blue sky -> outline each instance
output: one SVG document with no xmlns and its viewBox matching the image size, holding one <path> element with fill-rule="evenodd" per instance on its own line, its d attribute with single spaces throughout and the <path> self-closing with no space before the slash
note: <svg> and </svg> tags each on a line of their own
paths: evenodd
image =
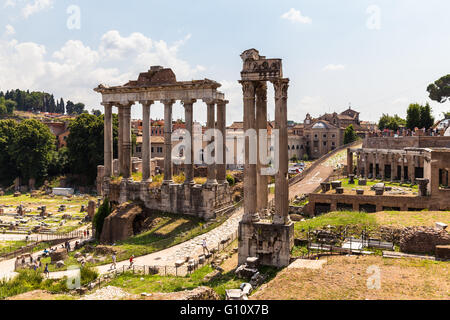
<svg viewBox="0 0 450 320">
<path fill-rule="evenodd" d="M 426 91 L 427 84 L 450 72 L 450 39 L 449 1 L 387 0 L 383 1 L 343 0 L 276 1 L 272 0 L 221 1 L 201 0 L 182 1 L 46 0 L 1 0 L 0 9 L 0 91 L 15 88 L 47 91 L 77 101 L 85 102 L 89 108 L 100 109 L 100 96 L 91 90 L 99 83 L 112 85 L 125 83 L 152 65 L 162 65 L 173 68 L 179 80 L 210 78 L 223 84 L 222 89 L 229 99 L 228 122 L 242 119 L 242 95 L 238 82 L 242 63 L 238 54 L 249 48 L 257 48 L 262 55 L 284 59 L 284 75 L 291 79 L 288 107 L 290 120 L 302 121 L 308 112 L 315 116 L 332 111 L 342 111 L 350 105 L 361 112 L 361 119 L 377 121 L 382 113 L 405 115 L 406 108 L 410 102 L 424 103 L 429 100 Z M 66 10 L 74 5 L 80 13 L 80 28 L 69 28 L 67 22 L 74 16 Z M 432 103 L 435 116 L 450 110 L 450 104 Z M 195 116 L 196 120 L 205 121 L 206 106 L 198 102 Z M 156 105 L 152 110 L 152 118 L 162 117 L 162 105 Z M 269 93 L 269 116 L 273 118 L 273 94 Z M 183 113 L 181 106 L 175 106 L 174 117 L 181 117 Z M 137 104 L 132 116 L 139 118 L 141 110 Z"/>
</svg>

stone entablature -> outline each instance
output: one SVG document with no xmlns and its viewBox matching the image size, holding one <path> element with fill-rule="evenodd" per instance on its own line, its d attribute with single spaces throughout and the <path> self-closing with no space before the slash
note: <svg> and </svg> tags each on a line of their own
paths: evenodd
<svg viewBox="0 0 450 320">
<path fill-rule="evenodd" d="M 363 144 L 363 148 L 384 149 L 393 149 L 416 148 L 450 148 L 450 137 L 432 136 L 434 137 L 424 136 L 405 136 L 403 137 L 368 137 L 364 140 Z"/>
</svg>

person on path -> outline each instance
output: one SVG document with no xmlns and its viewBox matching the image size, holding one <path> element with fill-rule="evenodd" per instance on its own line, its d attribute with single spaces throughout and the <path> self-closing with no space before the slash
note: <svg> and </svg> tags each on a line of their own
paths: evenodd
<svg viewBox="0 0 450 320">
<path fill-rule="evenodd" d="M 205 254 L 205 250 L 208 254 L 210 254 L 209 249 L 208 250 L 207 245 L 206 238 L 204 238 L 202 243 L 203 253 L 204 254 Z"/>
<path fill-rule="evenodd" d="M 45 276 L 48 278 L 49 278 L 49 276 L 48 263 L 46 263 L 44 271 Z"/>
<path fill-rule="evenodd" d="M 111 269 L 116 269 L 116 256 L 114 252 L 112 255 L 112 264 L 110 268 Z"/>
<path fill-rule="evenodd" d="M 134 256 L 135 255 L 132 255 L 129 260 L 130 264 L 129 267 L 130 269 L 133 265 L 134 261 L 133 262 Z"/>
</svg>

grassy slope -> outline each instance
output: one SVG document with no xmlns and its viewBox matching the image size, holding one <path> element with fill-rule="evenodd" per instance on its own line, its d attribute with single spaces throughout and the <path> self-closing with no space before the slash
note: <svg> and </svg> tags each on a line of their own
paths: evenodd
<svg viewBox="0 0 450 320">
<path fill-rule="evenodd" d="M 346 211 L 338 211 L 322 215 L 315 218 L 300 222 L 295 223 L 295 235 L 298 237 L 304 235 L 308 229 L 318 229 L 329 225 L 334 226 L 356 226 L 360 229 L 366 228 L 369 230 L 374 230 L 383 225 L 402 227 L 411 226 L 432 226 L 437 222 L 443 222 L 450 225 L 450 212 L 431 212 L 427 211 L 417 212 L 398 212 L 394 211 L 390 212 L 384 212 L 370 213 Z"/>
</svg>

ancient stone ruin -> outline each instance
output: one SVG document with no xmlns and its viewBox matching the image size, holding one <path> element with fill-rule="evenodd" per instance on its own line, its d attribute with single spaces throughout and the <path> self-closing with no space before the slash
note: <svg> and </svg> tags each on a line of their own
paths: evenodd
<svg viewBox="0 0 450 320">
<path fill-rule="evenodd" d="M 201 100 L 207 105 L 207 129 L 218 129 L 224 138 L 226 134 L 226 101 L 223 93 L 217 90 L 222 85 L 209 79 L 179 82 L 172 70 L 158 66 L 154 66 L 147 72 L 141 73 L 136 81 L 131 81 L 122 86 L 110 87 L 99 85 L 94 91 L 101 93 L 105 109 L 104 162 L 104 168 L 97 171 L 104 175 L 96 180 L 102 182 L 101 190 L 104 197 L 108 196 L 110 201 L 121 203 L 138 200 L 143 202 L 147 208 L 168 212 L 195 215 L 206 220 L 215 218 L 217 214 L 233 205 L 231 195 L 226 177 L 226 158 L 218 159 L 219 155 L 215 155 L 216 162 L 208 165 L 207 180 L 203 186 L 194 183 L 193 147 L 190 153 L 186 152 L 184 170 L 186 179 L 184 184 L 177 184 L 173 182 L 172 153 L 172 107 L 176 101 L 181 101 L 185 110 L 186 130 L 190 135 L 190 141 L 183 141 L 188 145 L 193 146 L 193 108 L 196 101 Z M 150 188 L 151 179 L 150 175 L 151 167 L 150 107 L 156 100 L 164 104 L 164 180 L 161 188 L 155 189 Z M 132 146 L 130 124 L 131 108 L 137 100 L 143 107 L 142 182 L 136 182 L 131 178 L 132 168 L 131 150 Z M 112 108 L 117 106 L 119 115 L 119 165 L 121 180 L 119 184 L 112 183 L 113 169 Z M 220 147 L 216 142 L 215 152 Z M 217 108 L 217 120 L 215 116 Z"/>
<path fill-rule="evenodd" d="M 279 130 L 278 147 L 279 151 L 278 168 L 275 178 L 275 213 L 271 222 L 261 220 L 259 214 L 267 208 L 268 176 L 264 176 L 261 171 L 263 167 L 259 159 L 256 164 L 250 162 L 250 137 L 246 137 L 245 146 L 244 187 L 244 216 L 239 226 L 239 265 L 247 263 L 248 258 L 258 258 L 258 264 L 279 267 L 283 267 L 288 265 L 290 261 L 290 252 L 294 243 L 293 239 L 294 225 L 289 217 L 288 180 L 288 142 L 287 119 L 287 96 L 289 79 L 283 77 L 281 59 L 267 59 L 259 54 L 257 50 L 251 49 L 242 53 L 241 57 L 244 63 L 240 82 L 243 88 L 244 102 L 244 131 L 266 129 L 267 123 L 267 81 L 271 82 L 275 89 L 275 130 Z M 259 136 L 257 140 L 266 138 Z"/>
</svg>

